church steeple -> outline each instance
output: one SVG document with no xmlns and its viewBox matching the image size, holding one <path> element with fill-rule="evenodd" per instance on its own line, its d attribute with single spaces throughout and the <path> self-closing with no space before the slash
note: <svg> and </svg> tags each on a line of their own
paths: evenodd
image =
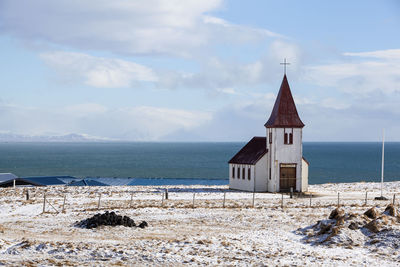
<svg viewBox="0 0 400 267">
<path fill-rule="evenodd" d="M 284 74 L 283 80 L 273 109 L 270 117 L 264 126 L 268 128 L 302 128 L 305 126 L 298 115 L 296 107 L 291 92 L 287 79 L 286 74 Z"/>
</svg>

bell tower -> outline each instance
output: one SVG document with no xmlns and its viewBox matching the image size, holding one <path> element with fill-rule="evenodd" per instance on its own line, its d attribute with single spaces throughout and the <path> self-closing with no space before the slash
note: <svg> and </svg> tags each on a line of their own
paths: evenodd
<svg viewBox="0 0 400 267">
<path fill-rule="evenodd" d="M 304 164 L 302 154 L 302 128 L 305 126 L 299 117 L 286 75 L 286 64 L 286 58 L 284 63 L 285 69 L 285 73 L 273 109 L 269 118 L 265 124 L 266 130 L 266 145 L 268 150 L 267 167 L 267 188 L 268 192 L 287 191 L 293 190 L 294 191 L 307 191 L 306 184 L 309 181 L 303 181 L 302 165 Z M 308 172 L 308 164 L 307 171 Z"/>
</svg>

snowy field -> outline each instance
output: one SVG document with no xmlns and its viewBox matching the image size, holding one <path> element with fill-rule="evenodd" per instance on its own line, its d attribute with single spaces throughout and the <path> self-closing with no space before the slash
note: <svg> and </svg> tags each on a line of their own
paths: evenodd
<svg viewBox="0 0 400 267">
<path fill-rule="evenodd" d="M 154 265 L 160 266 L 193 265 L 231 265 L 240 266 L 263 265 L 294 266 L 400 266 L 400 218 L 385 208 L 392 202 L 395 194 L 400 198 L 400 182 L 389 182 L 384 184 L 384 194 L 389 200 L 376 202 L 373 198 L 380 195 L 380 183 L 358 183 L 311 185 L 309 189 L 312 196 L 310 206 L 310 194 L 295 196 L 291 199 L 286 195 L 266 193 L 255 193 L 253 207 L 253 194 L 227 190 L 227 186 L 196 186 L 76 187 L 56 187 L 29 188 L 30 199 L 26 200 L 26 188 L 0 188 L 0 265 L 29 266 L 69 265 L 89 266 Z M 119 226 L 102 226 L 92 229 L 75 227 L 75 223 L 104 211 L 114 211 L 118 214 L 128 216 L 136 222 L 146 221 L 149 226 L 144 229 Z M 363 213 L 374 206 L 376 214 L 370 218 Z M 338 192 L 340 209 L 336 215 L 330 213 L 338 206 Z M 163 199 L 163 192 L 168 187 L 168 199 Z M 44 194 L 47 200 L 43 211 Z M 395 199 L 395 213 L 398 206 Z"/>
</svg>

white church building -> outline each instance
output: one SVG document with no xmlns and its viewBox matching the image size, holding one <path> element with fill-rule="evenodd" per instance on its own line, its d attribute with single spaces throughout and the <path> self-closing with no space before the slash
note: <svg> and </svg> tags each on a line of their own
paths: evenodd
<svg viewBox="0 0 400 267">
<path fill-rule="evenodd" d="M 285 74 L 276 100 L 270 117 L 264 126 L 266 127 L 266 137 L 253 137 L 229 162 L 229 185 L 230 189 L 257 192 L 277 192 L 290 191 L 292 187 L 294 191 L 303 192 L 308 190 L 308 162 L 302 155 L 302 130 L 304 125 L 299 116 L 293 99 L 287 78 Z"/>
</svg>

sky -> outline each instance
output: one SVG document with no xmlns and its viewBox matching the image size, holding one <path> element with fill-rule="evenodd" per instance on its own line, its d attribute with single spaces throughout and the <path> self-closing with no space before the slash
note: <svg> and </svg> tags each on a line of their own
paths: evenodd
<svg viewBox="0 0 400 267">
<path fill-rule="evenodd" d="M 395 0 L 371 1 L 367 0 L 339 1 L 197 0 L 148 0 L 144 1 L 124 0 L 0 0 L 0 139 L 11 135 L 32 136 L 57 136 L 75 134 L 97 139 L 127 141 L 248 141 L 254 136 L 265 136 L 264 123 L 268 120 L 283 77 L 282 60 L 288 60 L 287 75 L 300 117 L 304 123 L 303 141 L 380 141 L 385 128 L 385 140 L 400 142 L 400 2 Z"/>
</svg>

